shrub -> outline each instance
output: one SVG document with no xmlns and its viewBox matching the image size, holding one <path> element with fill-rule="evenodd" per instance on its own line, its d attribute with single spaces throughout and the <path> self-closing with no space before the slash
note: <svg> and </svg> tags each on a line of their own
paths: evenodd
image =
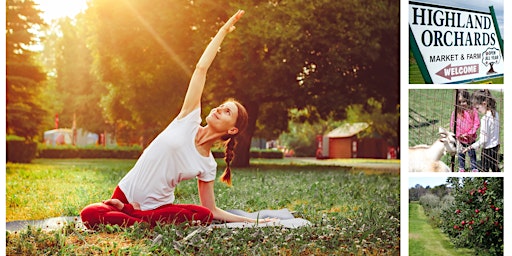
<svg viewBox="0 0 512 256">
<path fill-rule="evenodd" d="M 276 159 L 282 159 L 284 156 L 282 151 L 276 150 L 269 150 L 251 149 L 250 152 L 250 157 L 253 158 L 257 158 Z M 211 151 L 215 159 L 216 158 L 224 158 L 224 153 L 225 152 L 220 149 L 215 149 Z"/>
<path fill-rule="evenodd" d="M 7 162 L 22 163 L 29 163 L 36 157 L 37 149 L 37 143 L 18 139 L 16 138 L 13 139 L 9 137 L 6 141 L 7 157 Z"/>
<path fill-rule="evenodd" d="M 428 193 L 420 197 L 420 203 L 426 211 L 430 212 L 433 209 L 439 207 L 440 203 L 440 200 L 438 196 Z"/>
<path fill-rule="evenodd" d="M 79 147 L 65 146 L 51 147 L 41 146 L 38 151 L 39 152 L 38 156 L 41 158 L 101 158 L 128 159 L 136 159 L 142 154 L 142 148 L 138 147 L 117 147 L 113 148 L 95 147 Z M 258 150 L 252 149 L 250 153 L 252 158 L 283 159 L 283 152 L 276 150 Z M 215 158 L 224 158 L 224 152 L 219 149 L 215 149 L 211 151 Z"/>
<path fill-rule="evenodd" d="M 139 147 L 117 147 L 113 148 L 107 147 L 70 147 L 72 146 L 47 147 L 43 146 L 39 148 L 39 157 L 42 158 L 101 158 L 126 159 L 137 159 L 141 154 L 143 150 Z"/>
</svg>

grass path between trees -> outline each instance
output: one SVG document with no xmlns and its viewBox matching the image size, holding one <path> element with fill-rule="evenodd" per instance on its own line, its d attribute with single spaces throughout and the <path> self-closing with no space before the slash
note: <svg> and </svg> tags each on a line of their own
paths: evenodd
<svg viewBox="0 0 512 256">
<path fill-rule="evenodd" d="M 428 218 L 425 214 L 422 206 L 418 203 L 409 203 L 409 255 L 413 256 L 414 255 L 448 256 L 453 255 L 475 255 L 472 250 L 460 248 L 455 248 L 446 235 L 441 232 L 438 228 L 433 228 L 428 222 Z"/>
</svg>

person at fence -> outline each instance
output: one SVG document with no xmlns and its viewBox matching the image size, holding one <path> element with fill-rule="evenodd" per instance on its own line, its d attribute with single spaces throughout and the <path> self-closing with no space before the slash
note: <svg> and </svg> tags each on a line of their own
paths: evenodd
<svg viewBox="0 0 512 256">
<path fill-rule="evenodd" d="M 480 126 L 480 121 L 478 111 L 471 105 L 471 96 L 469 91 L 465 89 L 461 90 L 458 90 L 458 97 L 457 95 L 458 105 L 455 111 L 451 115 L 450 126 L 453 131 L 455 131 L 457 140 L 458 140 L 464 149 L 475 142 L 477 138 L 477 132 Z M 473 149 L 469 149 L 467 153 L 470 159 L 470 170 L 474 172 L 478 172 L 476 155 L 476 151 Z M 466 157 L 466 153 L 459 152 L 458 156 L 459 166 L 459 172 L 465 172 Z"/>
<path fill-rule="evenodd" d="M 478 140 L 463 150 L 463 153 L 467 152 L 472 149 L 477 149 L 482 148 L 481 155 L 481 170 L 486 172 L 490 171 L 497 172 L 499 171 L 498 160 L 498 155 L 500 146 L 499 137 L 500 125 L 499 114 L 496 110 L 496 100 L 488 89 L 484 89 L 473 92 L 473 104 L 482 116 L 480 122 L 480 130 Z"/>
<path fill-rule="evenodd" d="M 224 141 L 226 146 L 225 158 L 226 162 L 226 168 L 220 180 L 231 185 L 231 177 L 230 162 L 234 156 L 233 152 L 236 138 L 246 128 L 248 120 L 247 110 L 235 100 L 229 100 L 212 110 L 206 118 L 206 125 L 201 127 L 201 97 L 205 83 L 207 71 L 215 57 L 222 41 L 227 34 L 234 30 L 234 25 L 243 15 L 245 11 L 237 11 L 220 29 L 208 45 L 200 58 L 192 75 L 180 112 L 174 119 L 150 144 L 144 151 L 132 169 L 124 176 L 115 189 L 111 198 L 100 203 L 91 204 L 83 209 L 80 214 L 83 222 L 89 228 L 96 228 L 101 224 L 128 226 L 143 222 L 148 223 L 153 227 L 159 223 L 211 223 L 214 219 L 227 222 L 264 222 L 275 221 L 275 219 L 269 219 L 257 220 L 232 214 L 223 210 L 216 206 L 214 194 L 214 181 L 216 177 L 217 164 L 211 152 L 212 145 L 219 141 Z M 178 182 L 197 177 L 200 205 L 182 204 L 173 204 L 175 197 L 174 192 Z"/>
</svg>

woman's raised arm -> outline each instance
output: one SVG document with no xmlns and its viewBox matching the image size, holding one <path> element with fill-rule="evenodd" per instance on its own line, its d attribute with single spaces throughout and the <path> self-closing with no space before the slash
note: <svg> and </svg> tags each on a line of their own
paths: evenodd
<svg viewBox="0 0 512 256">
<path fill-rule="evenodd" d="M 232 16 L 219 30 L 215 36 L 206 48 L 198 62 L 191 78 L 182 108 L 177 118 L 182 118 L 200 106 L 201 97 L 204 87 L 206 79 L 206 75 L 209 68 L 214 59 L 221 44 L 226 35 L 235 29 L 234 24 L 244 15 L 244 10 L 240 10 Z"/>
</svg>

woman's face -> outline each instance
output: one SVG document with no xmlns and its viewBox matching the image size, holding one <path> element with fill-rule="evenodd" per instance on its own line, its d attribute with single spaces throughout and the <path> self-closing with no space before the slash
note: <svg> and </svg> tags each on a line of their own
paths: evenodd
<svg viewBox="0 0 512 256">
<path fill-rule="evenodd" d="M 212 109 L 208 116 L 206 118 L 206 123 L 213 128 L 218 131 L 223 132 L 228 131 L 226 133 L 235 134 L 239 131 L 235 126 L 237 120 L 238 114 L 238 108 L 234 102 L 226 102 L 217 107 Z"/>
</svg>

